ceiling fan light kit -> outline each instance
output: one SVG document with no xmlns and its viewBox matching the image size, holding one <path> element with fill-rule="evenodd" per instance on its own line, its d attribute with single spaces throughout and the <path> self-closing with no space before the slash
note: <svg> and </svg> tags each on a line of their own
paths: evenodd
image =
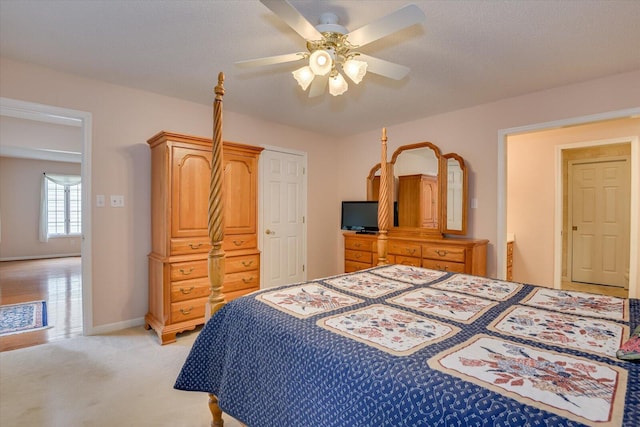
<svg viewBox="0 0 640 427">
<path fill-rule="evenodd" d="M 408 5 L 352 32 L 338 24 L 338 16 L 330 12 L 321 14 L 319 25 L 314 26 L 286 0 L 259 0 L 263 4 L 278 16 L 306 40 L 308 53 L 303 52 L 238 62 L 239 66 L 262 66 L 308 59 L 308 64 L 292 72 L 293 76 L 304 92 L 310 87 L 309 97 L 321 96 L 328 82 L 329 93 L 335 97 L 348 91 L 348 84 L 339 69 L 356 84 L 360 83 L 368 71 L 389 78 L 400 80 L 408 74 L 409 68 L 362 54 L 354 50 L 374 41 L 423 21 L 426 15 L 415 5 Z"/>
</svg>

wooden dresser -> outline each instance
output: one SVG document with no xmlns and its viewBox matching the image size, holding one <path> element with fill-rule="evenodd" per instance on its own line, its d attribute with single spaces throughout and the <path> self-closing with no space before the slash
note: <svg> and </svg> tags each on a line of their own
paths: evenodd
<svg viewBox="0 0 640 427">
<path fill-rule="evenodd" d="M 210 290 L 208 276 L 208 253 L 211 248 L 208 233 L 208 202 L 211 168 L 211 139 L 161 132 L 148 140 L 151 150 L 151 199 L 152 249 L 149 255 L 149 311 L 145 318 L 145 326 L 156 331 L 162 344 L 174 342 L 177 333 L 192 329 L 203 323 Z M 225 142 L 223 146 L 224 176 L 225 235 L 223 247 L 226 252 L 224 291 L 227 301 L 259 288 L 260 253 L 257 247 L 257 188 L 258 158 L 262 148 Z"/>
<path fill-rule="evenodd" d="M 391 236 L 388 240 L 388 262 L 422 267 L 439 270 L 485 276 L 486 272 L 486 256 L 488 240 L 480 240 L 456 238 L 429 239 L 429 238 Z M 345 272 L 351 272 L 371 267 L 377 265 L 377 235 L 362 235 L 351 232 L 344 232 L 345 252 Z"/>
</svg>

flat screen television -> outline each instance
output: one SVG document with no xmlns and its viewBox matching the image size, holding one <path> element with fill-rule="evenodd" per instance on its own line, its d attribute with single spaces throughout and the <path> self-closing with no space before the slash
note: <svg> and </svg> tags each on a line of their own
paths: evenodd
<svg viewBox="0 0 640 427">
<path fill-rule="evenodd" d="M 365 234 L 372 234 L 378 232 L 378 223 L 377 219 L 378 211 L 378 201 L 342 201 L 341 229 L 354 231 Z M 394 202 L 394 225 L 397 225 L 397 202 Z"/>
</svg>

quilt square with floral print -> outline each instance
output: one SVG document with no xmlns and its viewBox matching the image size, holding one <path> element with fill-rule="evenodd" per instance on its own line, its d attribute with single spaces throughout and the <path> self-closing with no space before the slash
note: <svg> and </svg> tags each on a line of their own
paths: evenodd
<svg viewBox="0 0 640 427">
<path fill-rule="evenodd" d="M 627 380 L 627 371 L 618 367 L 578 357 L 540 349 L 484 335 L 479 335 L 460 345 L 436 355 L 428 361 L 430 367 L 483 386 L 522 402 L 588 425 L 609 426 L 620 426 L 623 412 Z"/>
<path fill-rule="evenodd" d="M 307 284 L 285 288 L 259 294 L 255 297 L 260 301 L 289 314 L 299 318 L 305 318 L 353 305 L 361 303 L 362 300 L 337 292 L 312 282 Z"/>
</svg>

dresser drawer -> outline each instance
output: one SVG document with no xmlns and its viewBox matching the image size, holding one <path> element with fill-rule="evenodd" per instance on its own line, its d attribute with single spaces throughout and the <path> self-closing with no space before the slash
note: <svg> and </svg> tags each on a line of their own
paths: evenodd
<svg viewBox="0 0 640 427">
<path fill-rule="evenodd" d="M 199 278 L 208 276 L 208 262 L 206 258 L 202 260 L 174 263 L 170 264 L 170 281 L 178 281 Z"/>
<path fill-rule="evenodd" d="M 392 261 L 396 264 L 406 265 L 409 266 L 420 267 L 421 265 L 421 258 L 403 256 L 399 255 L 396 255 L 394 261 Z"/>
<path fill-rule="evenodd" d="M 391 241 L 388 245 L 388 253 L 405 256 L 414 257 L 420 258 L 421 254 L 421 245 L 418 243 L 410 243 L 399 241 Z"/>
<path fill-rule="evenodd" d="M 349 237 L 345 239 L 345 250 L 351 250 L 362 251 L 373 252 L 373 242 L 376 240 L 362 239 Z"/>
<path fill-rule="evenodd" d="M 226 258 L 225 263 L 225 273 L 233 273 L 246 271 L 260 269 L 260 254 L 250 254 L 252 255 L 234 256 L 230 256 Z"/>
<path fill-rule="evenodd" d="M 170 245 L 170 250 L 172 255 L 177 255 L 199 253 L 205 253 L 210 251 L 211 247 L 208 236 L 201 237 L 179 238 L 171 238 Z"/>
<path fill-rule="evenodd" d="M 456 273 L 465 273 L 465 264 L 463 263 L 450 262 L 446 261 L 429 259 L 422 259 L 422 267 L 431 269 L 444 271 Z"/>
<path fill-rule="evenodd" d="M 171 305 L 171 319 L 172 323 L 176 323 L 193 319 L 202 318 L 204 323 L 204 317 L 206 305 L 208 302 L 208 297 L 203 298 L 173 303 Z"/>
<path fill-rule="evenodd" d="M 371 264 L 372 260 L 372 253 L 370 252 L 354 250 L 345 250 L 345 260 L 355 261 L 357 262 Z"/>
<path fill-rule="evenodd" d="M 357 262 L 353 261 L 345 260 L 345 273 L 349 273 L 365 269 L 372 267 L 372 265 L 370 264 Z"/>
<path fill-rule="evenodd" d="M 257 238 L 256 234 L 239 234 L 235 235 L 229 235 L 224 237 L 223 243 L 223 247 L 224 251 L 231 251 L 243 249 L 253 249 L 257 248 Z"/>
<path fill-rule="evenodd" d="M 259 269 L 250 271 L 235 273 L 226 274 L 224 280 L 223 289 L 223 293 L 230 292 L 250 288 L 259 288 Z"/>
<path fill-rule="evenodd" d="M 431 259 L 465 263 L 465 248 L 453 246 L 439 245 L 422 245 L 422 257 Z"/>
<path fill-rule="evenodd" d="M 171 287 L 171 302 L 176 302 L 206 297 L 210 296 L 210 285 L 208 277 L 180 281 L 178 282 L 172 282 Z"/>
</svg>

